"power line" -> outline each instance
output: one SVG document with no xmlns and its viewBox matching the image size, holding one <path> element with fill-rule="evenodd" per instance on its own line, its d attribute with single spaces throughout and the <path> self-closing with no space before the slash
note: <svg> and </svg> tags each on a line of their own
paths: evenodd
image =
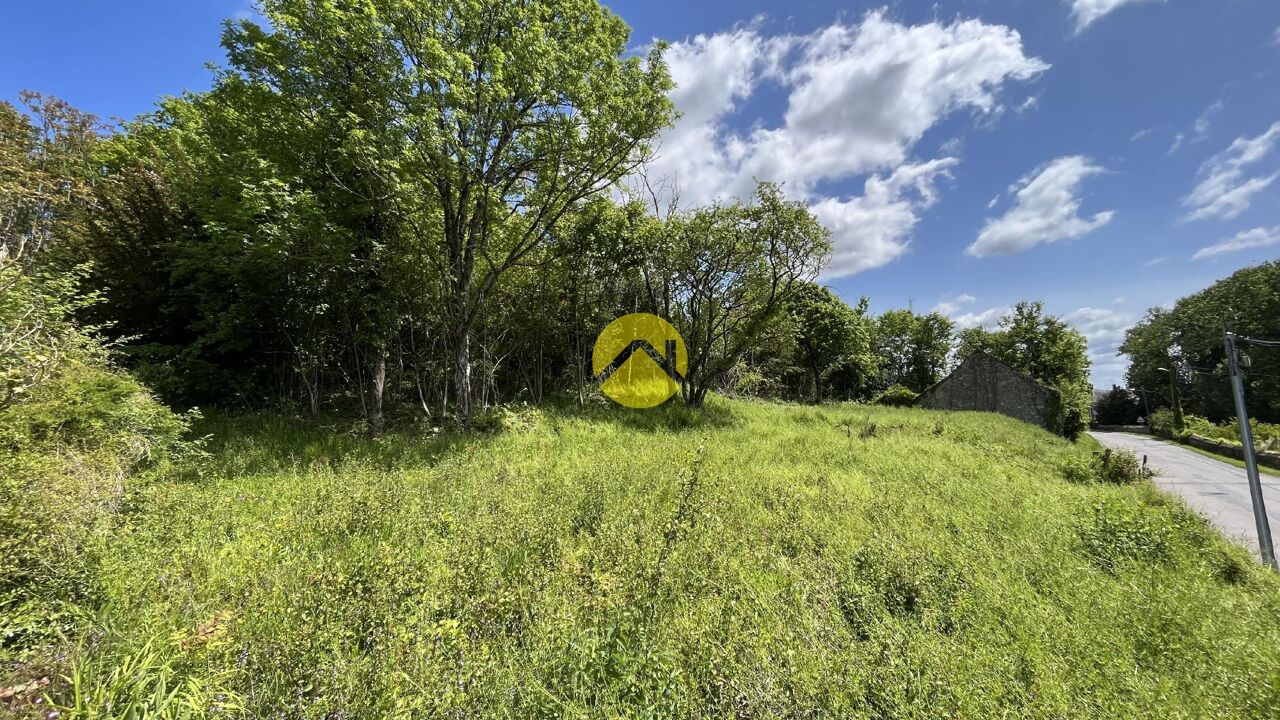
<svg viewBox="0 0 1280 720">
<path fill-rule="evenodd" d="M 1244 337 L 1245 336 L 1235 336 L 1236 340 L 1246 344 L 1268 347 L 1280 347 L 1280 340 L 1267 340 Z"/>
<path fill-rule="evenodd" d="M 1246 344 L 1244 345 L 1256 345 L 1264 347 L 1280 347 L 1280 340 L 1255 340 L 1251 337 L 1239 337 L 1235 339 Z"/>
</svg>

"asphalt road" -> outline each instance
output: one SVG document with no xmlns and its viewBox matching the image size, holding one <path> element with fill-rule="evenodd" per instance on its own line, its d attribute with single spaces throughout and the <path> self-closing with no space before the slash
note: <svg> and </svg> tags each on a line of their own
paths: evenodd
<svg viewBox="0 0 1280 720">
<path fill-rule="evenodd" d="M 1242 543 L 1257 555 L 1259 546 L 1246 473 L 1244 469 L 1205 456 L 1188 449 L 1144 435 L 1109 432 L 1090 432 L 1092 436 L 1104 445 L 1132 450 L 1140 457 L 1146 454 L 1150 465 L 1158 471 L 1153 481 L 1162 489 L 1180 495 L 1188 505 L 1206 517 L 1226 535 Z M 1280 531 L 1280 478 L 1262 473 L 1265 502 L 1273 536 Z"/>
</svg>

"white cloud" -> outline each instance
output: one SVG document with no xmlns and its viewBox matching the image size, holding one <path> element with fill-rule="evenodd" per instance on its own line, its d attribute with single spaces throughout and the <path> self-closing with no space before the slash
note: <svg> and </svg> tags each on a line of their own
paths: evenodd
<svg viewBox="0 0 1280 720">
<path fill-rule="evenodd" d="M 991 116 L 1000 106 L 1001 91 L 1012 82 L 1029 80 L 1049 68 L 1044 62 L 1024 54 L 1019 34 L 1011 29 L 974 20 L 908 26 L 890 20 L 884 11 L 875 11 L 853 24 L 839 22 L 808 35 L 765 37 L 757 25 L 674 43 L 667 56 L 677 88 L 671 96 L 683 116 L 665 133 L 647 175 L 678 186 L 680 205 L 687 207 L 751 195 L 758 179 L 781 182 L 788 197 L 806 202 L 833 233 L 835 252 L 827 277 L 846 275 L 886 264 L 905 252 L 920 211 L 935 202 L 934 182 L 958 162 L 953 156 L 924 161 L 912 157 L 912 151 L 927 131 L 944 118 L 964 110 Z M 765 83 L 775 83 L 787 91 L 787 106 L 779 122 L 736 132 L 727 119 Z M 843 198 L 818 189 L 825 183 L 854 179 L 866 175 L 862 196 Z"/>
<path fill-rule="evenodd" d="M 1000 319 L 1010 312 L 1010 307 L 993 307 L 980 312 L 971 312 L 950 316 L 958 329 L 965 329 L 979 327 L 990 329 L 995 328 L 998 324 Z"/>
<path fill-rule="evenodd" d="M 824 273 L 824 277 L 842 277 L 885 265 L 906 252 L 911 232 L 918 220 L 918 211 L 928 208 L 937 200 L 933 183 L 937 177 L 950 177 L 948 169 L 958 162 L 951 157 L 914 165 L 902 165 L 887 177 L 876 175 L 866 181 L 863 195 L 846 200 L 825 198 L 811 205 L 812 212 L 832 233 L 833 252 L 830 265 Z"/>
<path fill-rule="evenodd" d="M 931 312 L 935 312 L 950 317 L 955 315 L 963 306 L 971 304 L 977 300 L 973 295 L 965 293 L 950 299 L 945 298 L 932 308 Z"/>
<path fill-rule="evenodd" d="M 964 140 L 959 136 L 955 136 L 942 143 L 939 147 L 939 152 L 948 156 L 953 156 L 961 154 L 964 148 Z"/>
<path fill-rule="evenodd" d="M 1220 114 L 1224 106 L 1224 102 L 1219 99 L 1206 108 L 1196 120 L 1193 126 L 1193 141 L 1199 142 L 1205 139 L 1211 126 L 1213 116 Z"/>
<path fill-rule="evenodd" d="M 1246 168 L 1266 158 L 1280 140 L 1280 122 L 1276 122 L 1267 131 L 1254 138 L 1239 137 L 1224 151 L 1216 155 L 1203 164 L 1198 173 L 1201 181 L 1182 202 L 1190 209 L 1182 220 L 1187 221 L 1214 217 L 1233 219 L 1249 208 L 1254 195 L 1266 188 L 1280 176 L 1280 171 L 1264 177 L 1245 178 Z"/>
<path fill-rule="evenodd" d="M 1072 15 L 1076 22 L 1076 31 L 1080 32 L 1097 20 L 1124 5 L 1146 2 L 1151 0 L 1066 0 L 1070 6 Z"/>
<path fill-rule="evenodd" d="M 1133 318 L 1127 314 L 1104 308 L 1083 307 L 1064 316 L 1063 320 L 1084 335 L 1088 344 L 1088 352 L 1092 365 L 1092 376 L 1096 384 L 1103 386 L 1121 383 L 1128 362 L 1118 353 L 1126 332 L 1133 324 Z"/>
<path fill-rule="evenodd" d="M 950 318 L 958 329 L 965 329 L 979 327 L 987 329 L 992 329 L 998 326 L 999 320 L 1010 312 L 1010 308 L 1005 306 L 992 307 L 982 311 L 961 313 L 962 308 L 976 302 L 976 298 L 972 295 L 966 293 L 952 298 L 944 298 L 930 311 L 940 313 Z"/>
<path fill-rule="evenodd" d="M 1187 132 L 1179 132 L 1175 136 L 1166 154 L 1173 155 L 1183 146 L 1184 142 L 1189 139 L 1191 143 L 1199 143 L 1206 139 L 1212 124 L 1213 117 L 1221 112 L 1224 107 L 1224 101 L 1217 100 L 1206 108 L 1197 118 L 1190 129 L 1190 138 Z M 1132 139 L 1136 139 L 1146 132 L 1142 131 L 1139 135 L 1135 135 Z"/>
<path fill-rule="evenodd" d="M 1202 259 L 1225 253 L 1233 252 L 1270 246 L 1280 244 L 1280 225 L 1269 229 L 1261 227 L 1241 232 L 1231 238 L 1201 249 L 1193 255 L 1193 259 Z"/>
<path fill-rule="evenodd" d="M 1131 136 L 1130 141 L 1136 141 L 1145 137 L 1153 132 L 1153 128 L 1144 128 L 1137 131 Z"/>
<path fill-rule="evenodd" d="M 1166 262 L 1171 258 L 1167 257 L 1157 257 L 1149 260 L 1144 263 L 1145 266 L 1149 267 L 1161 264 Z"/>
<path fill-rule="evenodd" d="M 1016 203 L 1003 217 L 988 220 L 975 242 L 966 249 L 967 254 L 978 257 L 1012 254 L 1026 250 L 1038 244 L 1080 237 L 1107 224 L 1114 215 L 1114 211 L 1102 211 L 1089 218 L 1079 216 L 1081 201 L 1078 195 L 1082 183 L 1086 178 L 1105 171 L 1083 156 L 1069 156 L 1056 159 L 1016 183 L 1011 190 L 1015 193 Z"/>
</svg>

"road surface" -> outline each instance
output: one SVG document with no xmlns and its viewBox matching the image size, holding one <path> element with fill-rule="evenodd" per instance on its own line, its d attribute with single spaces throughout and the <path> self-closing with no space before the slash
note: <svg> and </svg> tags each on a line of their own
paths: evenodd
<svg viewBox="0 0 1280 720">
<path fill-rule="evenodd" d="M 1092 436 L 1104 445 L 1131 450 L 1139 456 L 1148 455 L 1149 464 L 1158 471 L 1154 481 L 1161 489 L 1180 495 L 1188 505 L 1202 514 L 1226 535 L 1240 542 L 1257 554 L 1259 546 L 1246 473 L 1244 469 L 1205 456 L 1188 449 L 1149 436 L 1114 432 L 1090 432 Z M 1280 478 L 1263 473 L 1261 477 L 1265 502 L 1273 536 L 1280 530 Z"/>
</svg>

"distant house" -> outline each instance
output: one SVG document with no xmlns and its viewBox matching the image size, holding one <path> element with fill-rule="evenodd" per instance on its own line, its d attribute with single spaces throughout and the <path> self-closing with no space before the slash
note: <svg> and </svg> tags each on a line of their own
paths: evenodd
<svg viewBox="0 0 1280 720">
<path fill-rule="evenodd" d="M 1048 428 L 1052 401 L 1055 391 L 983 352 L 975 352 L 968 357 L 945 378 L 923 392 L 918 400 L 918 406 L 933 409 L 984 411 L 1000 413 L 1042 427 Z"/>
</svg>

